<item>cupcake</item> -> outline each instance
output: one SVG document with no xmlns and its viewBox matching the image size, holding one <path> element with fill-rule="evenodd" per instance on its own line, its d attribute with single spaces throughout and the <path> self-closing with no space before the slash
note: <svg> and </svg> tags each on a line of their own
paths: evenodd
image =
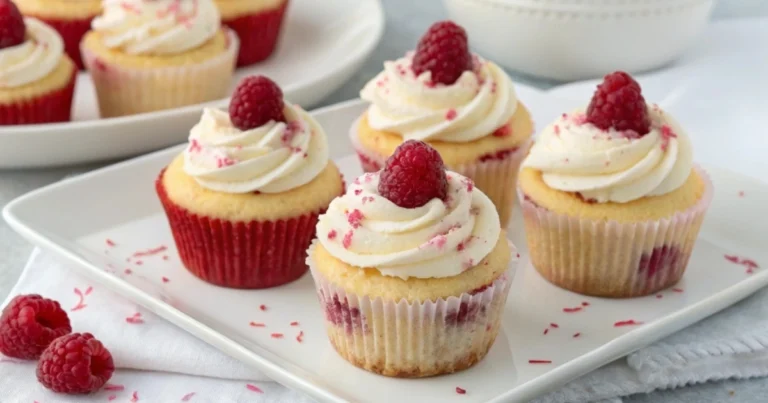
<svg viewBox="0 0 768 403">
<path fill-rule="evenodd" d="M 513 253 L 500 224 L 497 212 L 489 198 L 474 186 L 471 180 L 455 172 L 446 172 L 439 154 L 422 141 L 410 140 L 399 146 L 382 171 L 363 175 L 352 183 L 345 195 L 334 200 L 317 224 L 317 240 L 308 251 L 308 260 L 325 317 L 330 342 L 340 355 L 355 366 L 383 375 L 397 377 L 423 377 L 455 372 L 471 367 L 486 355 L 498 332 L 513 273 L 510 269 Z"/>
<path fill-rule="evenodd" d="M 329 159 L 329 150 L 325 133 L 316 121 L 303 110 L 284 101 L 279 87 L 267 78 L 259 76 L 244 79 L 233 94 L 228 113 L 217 109 L 205 109 L 199 123 L 191 129 L 188 147 L 162 171 L 156 181 L 156 190 L 166 213 L 182 263 L 193 274 L 207 282 L 226 287 L 251 289 L 273 287 L 295 280 L 307 271 L 306 250 L 314 237 L 318 216 L 325 211 L 332 199 L 343 193 L 343 184 L 339 170 Z"/>
<path fill-rule="evenodd" d="M 277 44 L 282 24 L 288 4 L 288 0 L 271 0 L 263 1 L 241 0 L 214 0 L 221 14 L 222 22 L 236 32 L 240 40 L 240 49 L 237 61 L 237 67 L 248 66 L 267 59 L 273 52 Z"/>
<path fill-rule="evenodd" d="M 104 0 L 104 14 L 93 19 L 92 29 L 83 39 L 81 46 L 84 62 L 93 79 L 102 117 L 112 117 L 156 111 L 225 98 L 231 81 L 239 43 L 237 37 L 230 29 L 221 29 L 218 10 L 212 0 Z"/>
<path fill-rule="evenodd" d="M 18 6 L 23 15 L 36 18 L 44 22 L 58 31 L 63 39 L 65 51 L 75 63 L 80 70 L 84 69 L 80 52 L 80 43 L 83 36 L 89 31 L 92 19 L 101 12 L 101 0 L 17 0 Z"/>
<path fill-rule="evenodd" d="M 597 89 L 587 109 L 564 114 L 543 130 L 523 164 L 518 189 L 524 216 L 527 239 L 533 265 L 542 276 L 555 285 L 582 294 L 618 298 L 648 295 L 677 283 L 684 273 L 713 193 L 713 186 L 707 175 L 693 163 L 692 145 L 686 133 L 674 119 L 657 105 L 646 105 L 639 85 L 625 72 L 616 72 L 607 76 Z"/>
<path fill-rule="evenodd" d="M 0 0 L 0 19 L 2 23 L 0 30 L 0 125 L 35 124 L 70 121 L 71 109 L 77 70 L 74 64 L 65 54 L 63 41 L 56 31 L 39 20 L 29 17 L 23 18 L 14 3 L 8 0 Z"/>
<path fill-rule="evenodd" d="M 435 23 L 421 39 L 415 52 L 395 61 L 384 62 L 384 71 L 365 85 L 360 96 L 372 104 L 353 126 L 351 136 L 365 171 L 374 172 L 381 168 L 387 157 L 405 140 L 414 139 L 426 142 L 439 152 L 448 168 L 470 178 L 493 202 L 498 210 L 503 228 L 508 225 L 514 201 L 514 190 L 520 163 L 528 150 L 533 129 L 531 117 L 522 103 L 517 100 L 513 84 L 508 76 L 500 67 L 469 53 L 465 31 L 451 21 Z"/>
</svg>

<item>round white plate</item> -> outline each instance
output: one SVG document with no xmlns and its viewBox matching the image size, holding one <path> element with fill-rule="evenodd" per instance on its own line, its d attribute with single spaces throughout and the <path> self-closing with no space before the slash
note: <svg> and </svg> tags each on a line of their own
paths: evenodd
<svg viewBox="0 0 768 403">
<path fill-rule="evenodd" d="M 310 107 L 337 89 L 358 70 L 380 40 L 384 27 L 384 14 L 379 0 L 291 0 L 281 40 L 275 54 L 265 62 L 237 71 L 236 79 L 255 73 L 267 75 L 277 81 L 282 87 L 287 99 L 304 107 Z M 91 80 L 86 73 L 81 73 L 77 81 L 72 123 L 0 127 L 0 169 L 53 166 L 113 159 L 140 154 L 184 141 L 190 128 L 198 118 L 203 105 L 198 105 L 119 118 L 99 119 L 97 104 Z M 225 106 L 227 101 L 221 100 L 204 105 Z"/>
</svg>

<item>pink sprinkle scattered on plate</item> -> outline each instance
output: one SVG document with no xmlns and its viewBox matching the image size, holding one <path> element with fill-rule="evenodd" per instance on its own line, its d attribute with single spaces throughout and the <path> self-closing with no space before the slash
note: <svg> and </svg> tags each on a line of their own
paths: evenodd
<svg viewBox="0 0 768 403">
<path fill-rule="evenodd" d="M 459 394 L 463 395 L 467 393 L 467 391 L 466 390 L 462 388 L 457 386 L 455 389 L 456 393 Z"/>
<path fill-rule="evenodd" d="M 260 388 L 252 384 L 246 384 L 246 388 L 251 391 L 259 393 L 265 393 Z"/>
</svg>

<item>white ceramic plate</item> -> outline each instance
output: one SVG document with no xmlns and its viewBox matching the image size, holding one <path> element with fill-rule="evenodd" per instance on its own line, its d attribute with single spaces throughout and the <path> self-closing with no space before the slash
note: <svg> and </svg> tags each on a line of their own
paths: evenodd
<svg viewBox="0 0 768 403">
<path fill-rule="evenodd" d="M 291 0 L 280 43 L 274 55 L 265 62 L 237 71 L 233 86 L 241 77 L 252 74 L 264 74 L 274 79 L 282 86 L 286 98 L 305 107 L 312 106 L 336 90 L 359 69 L 380 40 L 384 27 L 384 14 L 379 0 Z M 42 167 L 113 159 L 144 153 L 184 141 L 193 122 L 198 119 L 202 106 L 198 105 L 119 118 L 98 119 L 98 108 L 91 80 L 87 73 L 80 73 L 76 89 L 72 122 L 57 124 L 0 127 L 0 168 Z M 227 101 L 223 100 L 210 104 L 225 105 Z"/>
<path fill-rule="evenodd" d="M 696 160 L 702 163 L 726 168 L 765 181 L 768 164 L 765 153 L 768 148 L 768 138 L 765 127 L 765 112 L 768 108 L 768 81 L 762 79 L 768 69 L 768 18 L 739 19 L 714 23 L 706 32 L 699 46 L 682 60 L 670 68 L 637 77 L 647 101 L 654 101 L 667 110 L 686 128 L 694 143 Z M 593 80 L 560 86 L 550 90 L 549 94 L 575 101 L 572 105 L 587 104 L 599 81 Z"/>
<path fill-rule="evenodd" d="M 762 244 L 768 230 L 753 223 L 768 203 L 768 186 L 722 170 L 710 169 L 717 193 L 684 279 L 672 290 L 663 291 L 657 296 L 626 300 L 609 300 L 582 296 L 556 288 L 542 279 L 527 261 L 518 215 L 511 232 L 523 255 L 522 264 L 513 283 L 501 333 L 487 358 L 474 368 L 457 374 L 419 380 L 388 379 L 356 368 L 339 358 L 326 338 L 321 311 L 309 275 L 290 285 L 262 291 L 229 290 L 209 285 L 188 274 L 180 264 L 153 185 L 158 172 L 183 148 L 179 146 L 73 178 L 26 195 L 5 207 L 4 217 L 15 230 L 36 244 L 56 254 L 93 279 L 154 312 L 232 356 L 258 368 L 277 381 L 307 393 L 321 401 L 412 402 L 443 402 L 526 401 L 693 323 L 741 299 L 768 283 L 768 270 L 746 274 L 746 267 L 727 261 L 726 254 L 752 258 L 759 264 L 768 265 L 768 253 Z M 350 102 L 313 113 L 329 133 L 334 157 L 348 179 L 361 172 L 345 137 L 349 126 L 365 107 L 361 102 Z M 520 93 L 539 121 L 551 119 L 562 109 L 554 100 L 521 88 Z M 167 245 L 168 249 L 155 255 L 126 261 L 133 253 Z M 616 327 L 614 323 L 632 319 L 645 324 Z M 250 327 L 251 321 L 265 323 L 267 328 Z M 576 307 L 581 311 L 567 314 L 563 309 Z M 271 338 L 272 332 L 285 334 L 283 339 Z M 467 395 L 458 395 L 455 387 L 466 389 Z M 301 330 L 304 338 L 300 344 L 296 339 Z M 107 238 L 117 245 L 110 248 Z"/>
</svg>

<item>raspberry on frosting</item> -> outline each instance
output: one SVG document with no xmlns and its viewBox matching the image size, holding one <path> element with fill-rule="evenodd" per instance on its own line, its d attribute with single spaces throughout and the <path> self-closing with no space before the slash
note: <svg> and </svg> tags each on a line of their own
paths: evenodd
<svg viewBox="0 0 768 403">
<path fill-rule="evenodd" d="M 235 90 L 230 101 L 229 112 L 232 123 L 240 130 L 250 130 L 261 126 L 271 121 L 285 122 L 283 93 L 278 85 L 267 77 L 259 75 L 244 78 L 239 84 Z"/>
<path fill-rule="evenodd" d="M 89 333 L 74 333 L 57 339 L 44 351 L 37 366 L 37 378 L 42 385 L 58 393 L 73 394 L 84 394 L 93 392 L 101 388 L 111 377 L 114 371 L 114 365 L 112 355 L 102 344 Z"/>
<path fill-rule="evenodd" d="M 640 135 L 646 135 L 650 130 L 650 120 L 646 103 L 638 83 L 628 74 L 622 71 L 618 71 L 605 76 L 603 81 L 597 88 L 591 100 L 587 110 L 587 121 L 604 130 L 612 128 L 618 131 L 633 131 Z"/>
<path fill-rule="evenodd" d="M 463 28 L 451 21 L 441 21 L 432 25 L 422 37 L 417 46 L 412 65 L 415 74 L 419 75 L 426 71 L 431 71 L 432 81 L 448 85 L 455 83 L 464 71 L 471 71 L 474 65 L 472 56 L 469 50 L 467 35 Z"/>
<path fill-rule="evenodd" d="M 0 0 L 0 49 L 15 46 L 20 44 L 24 41 L 26 30 L 25 24 L 23 18 L 16 5 L 11 0 Z"/>
<path fill-rule="evenodd" d="M 72 331 L 69 318 L 58 302 L 35 295 L 21 295 L 14 298 L 3 311 L 0 317 L 0 353 L 10 357 L 22 359 L 37 359 L 53 340 L 67 334 Z"/>
<path fill-rule="evenodd" d="M 434 198 L 445 200 L 447 196 L 448 186 L 444 163 L 438 152 L 427 144 L 417 140 L 409 140 L 400 145 L 386 161 L 385 166 L 380 175 L 378 190 L 381 195 L 401 207 L 408 208 L 421 207 Z"/>
</svg>

